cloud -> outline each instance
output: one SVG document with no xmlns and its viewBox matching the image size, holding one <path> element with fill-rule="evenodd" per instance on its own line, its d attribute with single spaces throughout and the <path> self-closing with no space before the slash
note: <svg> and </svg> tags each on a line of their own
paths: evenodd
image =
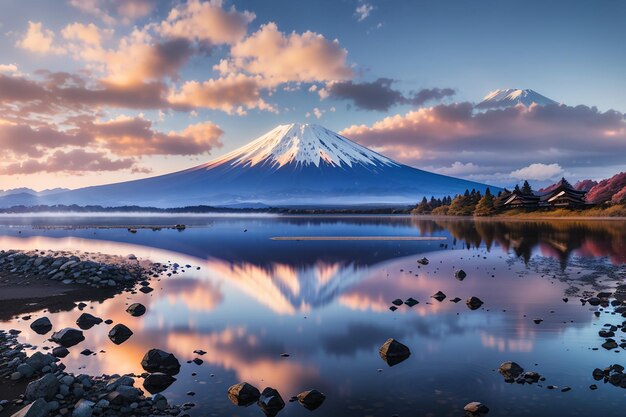
<svg viewBox="0 0 626 417">
<path fill-rule="evenodd" d="M 521 180 L 545 180 L 554 179 L 562 175 L 564 171 L 560 165 L 555 163 L 551 164 L 533 163 L 528 166 L 521 168 L 510 173 L 511 177 Z"/>
<path fill-rule="evenodd" d="M 16 64 L 0 64 L 0 72 L 13 73 L 14 73 L 18 72 L 18 68 Z"/>
<path fill-rule="evenodd" d="M 2 156 L 6 157 L 8 153 L 18 156 L 40 157 L 44 155 L 47 150 L 67 146 L 84 146 L 90 142 L 91 137 L 81 132 L 70 133 L 58 131 L 50 127 L 43 127 L 35 129 L 30 126 L 8 123 L 3 123 L 0 119 L 0 147 L 2 150 Z"/>
<path fill-rule="evenodd" d="M 623 114 L 612 110 L 602 112 L 594 107 L 581 106 L 571 107 L 563 105 L 516 107 L 475 113 L 472 103 L 456 103 L 425 108 L 387 117 L 370 125 L 353 125 L 340 132 L 350 138 L 406 163 L 445 166 L 458 162 L 493 167 L 494 172 L 511 172 L 512 168 L 522 166 L 530 161 L 540 164 L 556 164 L 569 170 L 573 167 L 585 167 L 623 165 L 623 156 L 626 152 L 626 121 Z"/>
<path fill-rule="evenodd" d="M 104 122 L 91 123 L 80 126 L 84 130 L 90 132 L 101 146 L 118 155 L 131 156 L 164 155 L 196 155 L 210 152 L 213 148 L 222 146 L 220 139 L 224 132 L 219 127 L 211 122 L 207 122 L 190 125 L 179 132 L 172 131 L 168 133 L 157 132 L 153 129 L 152 122 L 142 117 L 120 117 Z"/>
<path fill-rule="evenodd" d="M 230 113 L 237 112 L 242 113 L 244 108 L 248 109 L 257 108 L 263 110 L 274 111 L 273 107 L 266 103 L 261 97 L 261 90 L 263 86 L 263 80 L 259 77 L 253 77 L 242 74 L 232 74 L 225 77 L 207 80 L 203 82 L 189 81 L 183 84 L 179 90 L 170 92 L 168 102 L 175 106 L 194 108 L 204 108 L 221 110 Z"/>
<path fill-rule="evenodd" d="M 323 35 L 308 31 L 301 34 L 294 32 L 290 34 L 285 34 L 279 31 L 276 24 L 272 22 L 261 26 L 259 30 L 231 47 L 232 65 L 255 75 L 260 75 L 274 85 L 289 82 L 310 82 L 348 79 L 352 77 L 353 72 L 346 62 L 347 56 L 347 51 L 341 47 L 337 40 L 327 40 Z"/>
<path fill-rule="evenodd" d="M 66 40 L 76 40 L 81 41 L 90 45 L 94 45 L 98 46 L 102 43 L 103 31 L 99 27 L 92 23 L 86 25 L 81 23 L 75 22 L 67 25 L 62 29 L 61 34 Z M 105 33 L 110 35 L 112 32 L 109 30 L 103 32 Z"/>
<path fill-rule="evenodd" d="M 375 8 L 372 5 L 367 3 L 363 3 L 363 4 L 358 5 L 355 11 L 355 15 L 357 19 L 359 22 L 365 20 Z"/>
<path fill-rule="evenodd" d="M 477 165 L 471 162 L 463 163 L 459 161 L 456 161 L 448 167 L 434 168 L 429 169 L 431 170 L 444 175 L 457 176 L 465 176 L 471 174 L 476 174 L 484 171 L 484 168 Z"/>
<path fill-rule="evenodd" d="M 118 0 L 116 9 L 118 14 L 126 18 L 126 19 L 133 20 L 144 17 L 150 14 L 153 10 L 156 4 L 156 0 Z"/>
<path fill-rule="evenodd" d="M 440 88 L 425 89 L 406 95 L 399 91 L 392 88 L 392 84 L 396 81 L 388 78 L 379 78 L 372 82 L 363 82 L 359 83 L 351 81 L 335 82 L 328 83 L 324 91 L 324 95 L 337 100 L 350 100 L 358 109 L 386 111 L 394 105 L 407 104 L 418 106 L 423 104 L 428 101 L 448 97 L 454 95 L 454 90 L 449 88 L 439 89 Z"/>
<path fill-rule="evenodd" d="M 35 22 L 29 21 L 27 31 L 21 39 L 17 41 L 16 46 L 33 52 L 40 53 L 64 54 L 66 50 L 53 44 L 55 36 L 51 30 L 43 28 L 42 22 Z"/>
<path fill-rule="evenodd" d="M 123 23 L 130 24 L 133 20 L 144 17 L 150 14 L 156 5 L 156 0 L 69 0 L 70 5 L 85 13 L 93 16 L 101 20 L 108 25 L 115 25 L 117 21 L 116 17 L 120 17 Z"/>
<path fill-rule="evenodd" d="M 75 149 L 70 151 L 63 151 L 59 150 L 55 152 L 49 157 L 42 160 L 30 159 L 0 167 L 0 174 L 7 174 L 11 175 L 24 174 L 31 174 L 44 172 L 51 173 L 56 173 L 60 172 L 77 174 L 106 171 L 116 171 L 126 169 L 140 169 L 135 167 L 135 160 L 131 158 L 113 159 L 100 152 L 92 152 L 81 149 Z"/>
<path fill-rule="evenodd" d="M 162 35 L 178 38 L 183 37 L 197 41 L 206 42 L 211 45 L 222 44 L 233 44 L 245 36 L 248 24 L 255 19 L 255 14 L 247 11 L 238 12 L 233 5 L 229 10 L 223 10 L 221 0 L 206 1 L 190 0 L 173 8 L 165 20 L 160 24 L 159 31 Z"/>
</svg>

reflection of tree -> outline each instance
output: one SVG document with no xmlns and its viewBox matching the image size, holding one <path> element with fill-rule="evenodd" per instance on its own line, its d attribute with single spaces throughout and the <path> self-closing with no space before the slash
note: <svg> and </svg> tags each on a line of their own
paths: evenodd
<svg viewBox="0 0 626 417">
<path fill-rule="evenodd" d="M 558 259 L 564 268 L 571 254 L 575 251 L 581 255 L 597 256 L 609 256 L 614 264 L 626 263 L 626 222 L 620 221 L 582 221 L 578 220 L 538 221 L 508 221 L 486 220 L 475 221 L 448 219 L 443 220 L 413 219 L 413 225 L 421 230 L 435 230 L 442 228 L 448 230 L 455 240 L 463 241 L 466 247 L 477 247 L 484 243 L 488 250 L 496 243 L 506 251 L 512 250 L 515 254 L 528 262 L 535 248 L 539 248 L 544 254 Z"/>
</svg>

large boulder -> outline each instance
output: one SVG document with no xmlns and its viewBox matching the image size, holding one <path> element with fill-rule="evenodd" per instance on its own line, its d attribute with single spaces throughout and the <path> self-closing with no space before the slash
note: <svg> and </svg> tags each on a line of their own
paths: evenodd
<svg viewBox="0 0 626 417">
<path fill-rule="evenodd" d="M 306 408 L 310 410 L 314 410 L 320 407 L 325 400 L 325 395 L 317 390 L 313 389 L 313 390 L 306 391 L 301 393 L 297 395 L 298 402 Z"/>
<path fill-rule="evenodd" d="M 172 354 L 158 349 L 150 349 L 144 356 L 141 363 L 142 367 L 148 372 L 160 372 L 172 375 L 176 375 L 180 370 L 180 364 L 176 357 Z"/>
<path fill-rule="evenodd" d="M 164 373 L 157 372 L 148 375 L 144 380 L 143 386 L 149 393 L 153 394 L 157 394 L 163 391 L 169 387 L 177 379 L 172 376 Z"/>
<path fill-rule="evenodd" d="M 393 366 L 405 360 L 409 357 L 411 353 L 408 347 L 405 345 L 390 337 L 379 349 L 379 353 L 381 357 L 389 366 Z"/>
<path fill-rule="evenodd" d="M 64 347 L 68 348 L 73 346 L 85 340 L 84 336 L 82 331 L 76 329 L 70 328 L 65 328 L 55 333 L 54 332 L 50 340 L 59 344 Z"/>
<path fill-rule="evenodd" d="M 57 393 L 59 386 L 59 382 L 56 377 L 52 374 L 46 374 L 41 378 L 37 380 L 30 382 L 26 388 L 25 395 L 26 399 L 33 401 L 41 398 L 49 401 L 53 399 Z"/>
<path fill-rule="evenodd" d="M 12 417 L 45 417 L 49 415 L 48 403 L 43 399 L 40 398 L 23 408 L 19 411 L 13 414 Z"/>
<path fill-rule="evenodd" d="M 274 416 L 285 407 L 285 403 L 278 391 L 275 388 L 267 387 L 262 391 L 258 401 L 257 402 L 258 405 L 263 411 L 267 416 L 272 417 Z"/>
<path fill-rule="evenodd" d="M 134 303 L 128 307 L 126 311 L 132 316 L 134 317 L 138 317 L 143 315 L 146 311 L 146 307 L 143 305 L 139 303 Z"/>
<path fill-rule="evenodd" d="M 50 321 L 47 317 L 42 317 L 38 319 L 37 319 L 30 324 L 30 328 L 35 332 L 38 334 L 42 335 L 47 333 L 52 329 L 52 325 Z"/>
<path fill-rule="evenodd" d="M 472 403 L 468 403 L 464 408 L 465 413 L 466 411 L 466 416 L 471 417 L 478 417 L 486 415 L 489 411 L 489 408 L 483 404 L 479 402 L 470 402 Z"/>
<path fill-rule="evenodd" d="M 108 336 L 111 341 L 117 345 L 119 345 L 123 343 L 131 337 L 133 333 L 128 327 L 122 324 L 117 324 L 109 331 Z"/>
<path fill-rule="evenodd" d="M 26 358 L 26 363 L 32 367 L 35 371 L 39 371 L 48 365 L 52 364 L 55 360 L 54 356 L 48 354 L 44 354 L 40 352 L 36 352 L 27 359 Z"/>
<path fill-rule="evenodd" d="M 77 319 L 76 323 L 80 329 L 85 330 L 87 330 L 98 324 L 102 323 L 103 320 L 88 313 L 84 313 Z"/>
<path fill-rule="evenodd" d="M 258 389 L 251 385 L 246 382 L 242 382 L 231 386 L 228 390 L 228 397 L 233 404 L 240 406 L 247 406 L 258 401 L 260 397 L 260 393 Z"/>
</svg>

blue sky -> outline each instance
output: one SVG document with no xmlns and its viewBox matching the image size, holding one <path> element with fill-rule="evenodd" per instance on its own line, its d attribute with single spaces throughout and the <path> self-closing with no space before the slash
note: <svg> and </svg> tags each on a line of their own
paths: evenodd
<svg viewBox="0 0 626 417">
<path fill-rule="evenodd" d="M 501 185 L 521 180 L 510 173 L 536 165 L 525 172 L 541 185 L 563 175 L 576 179 L 606 177 L 625 168 L 626 129 L 622 113 L 626 111 L 626 56 L 623 45 L 626 34 L 626 3 L 619 1 L 359 1 L 185 1 L 119 0 L 59 1 L 9 0 L 5 2 L 0 22 L 0 67 L 5 87 L 0 86 L 4 122 L 0 121 L 0 142 L 9 150 L 0 160 L 0 190 L 24 185 L 42 189 L 62 183 L 73 188 L 163 173 L 192 166 L 233 150 L 281 123 L 300 122 L 319 123 L 391 157 L 417 167 Z M 34 82 L 55 97 L 71 92 L 54 90 L 52 75 L 61 72 L 78 76 L 87 92 L 112 87 L 126 91 L 140 91 L 146 82 L 162 83 L 161 102 L 128 105 L 123 98 L 115 102 L 69 98 L 60 99 L 54 110 L 33 110 L 31 98 L 15 93 L 20 81 Z M 500 88 L 530 88 L 564 105 L 557 113 L 525 110 L 507 118 L 500 113 L 451 121 L 444 117 L 459 104 L 477 102 L 490 91 Z M 387 83 L 373 86 L 403 97 L 382 110 L 355 105 L 354 88 L 341 95 L 338 85 L 361 86 L 387 78 Z M 190 53 L 177 58 L 175 44 L 157 62 L 151 54 L 160 46 L 179 39 Z M 452 88 L 455 94 L 444 94 L 419 103 L 409 99 L 418 92 Z M 223 95 L 232 93 L 247 88 L 248 99 L 223 102 Z M 287 43 L 276 51 L 262 35 L 277 35 Z M 521 142 L 534 143 L 513 158 L 506 155 Z M 59 134 L 56 143 L 40 138 L 51 130 Z M 136 77 L 125 77 L 125 65 L 135 65 Z M 218 84 L 198 86 L 206 82 L 227 83 L 229 90 L 216 89 Z M 222 25 L 219 20 L 227 15 L 238 21 Z M 130 44 L 143 48 L 136 53 L 123 50 Z M 97 46 L 85 37 L 98 32 Z M 230 62 L 221 72 L 214 67 L 222 61 Z M 487 153 L 481 143 L 492 143 L 492 151 Z M 324 50 L 318 53 L 309 48 L 310 43 Z M 295 64 L 285 64 L 295 57 L 303 57 Z M 204 6 L 208 14 L 193 14 Z M 21 145 L 33 141 L 27 152 Z M 415 130 L 405 128 L 409 120 Z M 211 33 L 200 32 L 210 26 Z"/>
</svg>

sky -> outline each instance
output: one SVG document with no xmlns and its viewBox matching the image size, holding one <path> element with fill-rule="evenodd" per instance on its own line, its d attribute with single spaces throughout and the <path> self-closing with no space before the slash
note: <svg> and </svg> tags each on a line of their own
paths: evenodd
<svg viewBox="0 0 626 417">
<path fill-rule="evenodd" d="M 507 187 L 526 179 L 541 187 L 564 176 L 571 180 L 606 178 L 626 169 L 626 52 L 626 2 L 615 0 L 580 1 L 444 0 L 400 1 L 380 0 L 164 1 L 148 0 L 3 0 L 0 28 L 0 190 L 27 186 L 39 190 L 58 187 L 74 188 L 154 176 L 198 165 L 240 147 L 281 123 L 317 123 L 403 163 L 422 169 Z M 491 91 L 508 88 L 531 89 L 561 104 L 479 110 L 473 106 Z"/>
</svg>

